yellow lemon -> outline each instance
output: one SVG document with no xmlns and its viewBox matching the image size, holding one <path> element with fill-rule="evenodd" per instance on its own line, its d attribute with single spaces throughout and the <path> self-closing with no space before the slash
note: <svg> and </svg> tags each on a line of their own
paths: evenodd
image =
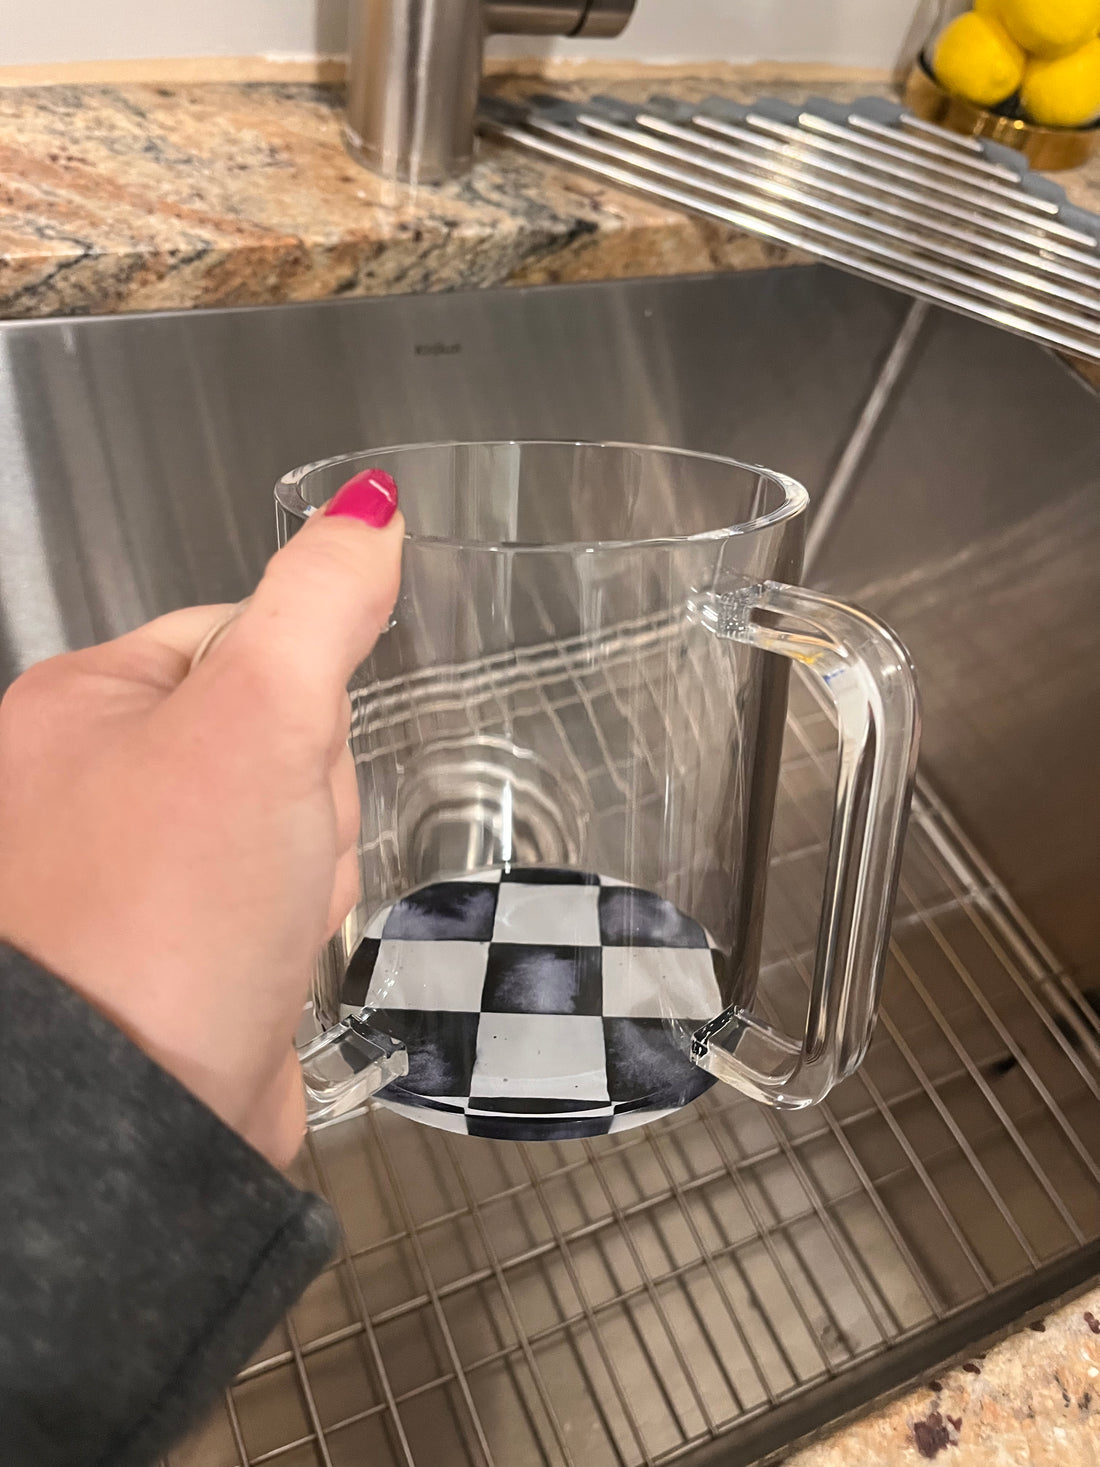
<svg viewBox="0 0 1100 1467">
<path fill-rule="evenodd" d="M 970 11 L 958 17 L 947 26 L 936 42 L 932 57 L 932 69 L 937 79 L 948 91 L 982 106 L 995 107 L 1018 89 L 1023 75 L 1025 55 L 996 19 Z"/>
<path fill-rule="evenodd" d="M 1080 127 L 1094 120 L 1100 113 L 1100 39 L 1094 38 L 1070 54 L 1056 59 L 1032 59 L 1027 65 L 1022 86 L 1021 99 L 1026 115 L 1036 123 L 1047 126 L 1069 128 Z"/>
<path fill-rule="evenodd" d="M 1019 45 L 1033 55 L 1047 59 L 1067 54 L 1081 47 L 1100 30 L 1100 0 L 997 0 L 997 13 L 1000 20 Z"/>
<path fill-rule="evenodd" d="M 973 10 L 980 15 L 998 17 L 998 0 L 974 0 L 973 6 Z"/>
</svg>

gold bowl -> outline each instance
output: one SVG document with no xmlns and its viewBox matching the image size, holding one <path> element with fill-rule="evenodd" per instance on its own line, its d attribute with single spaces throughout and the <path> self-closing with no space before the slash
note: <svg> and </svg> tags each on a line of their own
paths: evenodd
<svg viewBox="0 0 1100 1467">
<path fill-rule="evenodd" d="M 991 139 L 1025 154 L 1032 167 L 1045 172 L 1061 171 L 1080 166 L 1090 158 L 1100 144 L 1100 123 L 1077 129 L 1045 127 L 1020 119 L 1004 116 L 949 93 L 935 80 L 922 59 L 914 65 L 908 76 L 905 89 L 905 101 L 910 110 L 924 120 L 966 135 Z"/>
</svg>

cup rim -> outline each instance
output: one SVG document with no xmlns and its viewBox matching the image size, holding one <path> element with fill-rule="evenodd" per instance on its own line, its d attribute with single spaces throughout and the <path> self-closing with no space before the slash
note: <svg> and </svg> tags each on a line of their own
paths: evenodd
<svg viewBox="0 0 1100 1467">
<path fill-rule="evenodd" d="M 799 481 L 777 471 L 725 455 L 675 447 L 616 440 L 502 438 L 481 440 L 441 440 L 387 445 L 338 454 L 300 466 L 283 475 L 275 484 L 275 499 L 285 513 L 304 521 L 320 508 L 307 502 L 298 487 L 310 474 L 340 463 L 417 450 L 510 447 L 546 447 L 630 450 L 714 463 L 760 475 L 781 489 L 782 501 L 775 509 L 751 519 L 689 534 L 613 540 L 586 540 L 555 542 L 473 539 L 457 536 L 422 535 L 408 530 L 405 538 L 410 543 L 472 552 L 517 554 L 586 552 L 593 553 L 647 547 L 666 547 L 711 542 L 752 534 L 797 517 L 809 507 L 809 493 Z"/>
</svg>

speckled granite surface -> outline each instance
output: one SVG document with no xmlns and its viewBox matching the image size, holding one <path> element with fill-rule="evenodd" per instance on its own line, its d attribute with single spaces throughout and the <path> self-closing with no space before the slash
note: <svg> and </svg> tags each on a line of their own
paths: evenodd
<svg viewBox="0 0 1100 1467">
<path fill-rule="evenodd" d="M 986 1355 L 972 1360 L 788 1459 L 784 1467 L 900 1467 L 940 1459 L 943 1467 L 1096 1467 L 1100 1462 L 1100 1290 L 1099 1286 L 1056 1313 L 1004 1341 Z"/>
<path fill-rule="evenodd" d="M 13 317 L 264 303 L 498 284 L 755 267 L 791 258 L 791 254 L 722 227 L 641 201 L 585 178 L 487 143 L 470 177 L 389 208 L 384 185 L 349 159 L 342 146 L 339 90 L 304 83 L 188 86 L 59 86 L 0 90 L 0 315 Z"/>
</svg>

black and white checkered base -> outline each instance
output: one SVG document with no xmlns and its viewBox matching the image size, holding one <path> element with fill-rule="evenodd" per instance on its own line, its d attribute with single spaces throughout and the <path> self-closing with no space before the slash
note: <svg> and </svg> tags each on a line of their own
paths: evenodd
<svg viewBox="0 0 1100 1467">
<path fill-rule="evenodd" d="M 689 1033 L 722 1009 L 711 946 L 705 930 L 670 903 L 645 890 L 572 870 L 517 868 L 431 884 L 377 914 L 351 960 L 343 996 L 345 1014 L 371 1008 L 378 1026 L 406 1043 L 410 1073 L 379 1093 L 378 1100 L 419 1121 L 464 1134 L 512 1140 L 565 1139 L 603 1134 L 646 1123 L 695 1100 L 714 1080 L 689 1060 Z"/>
</svg>

